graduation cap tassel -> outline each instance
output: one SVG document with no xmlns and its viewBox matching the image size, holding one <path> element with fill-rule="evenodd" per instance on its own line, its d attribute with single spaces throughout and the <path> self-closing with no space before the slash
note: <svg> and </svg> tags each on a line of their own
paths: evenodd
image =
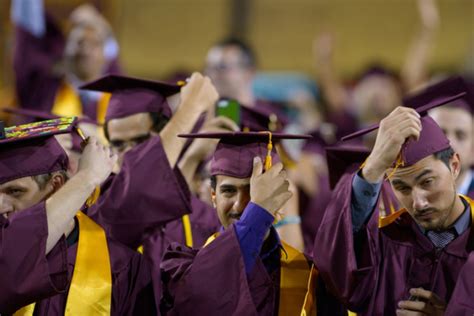
<svg viewBox="0 0 474 316">
<path fill-rule="evenodd" d="M 270 132 L 268 132 L 269 137 L 269 141 L 267 147 L 267 154 L 265 158 L 265 162 L 264 167 L 265 167 L 265 171 L 269 170 L 272 166 L 272 158 L 271 153 L 273 148 L 272 139 L 272 133 Z"/>
<path fill-rule="evenodd" d="M 399 167 L 403 167 L 404 165 L 404 160 L 401 152 L 400 152 L 397 158 L 397 160 L 393 169 L 390 173 L 386 178 L 386 180 L 388 180 L 392 177 Z"/>
</svg>

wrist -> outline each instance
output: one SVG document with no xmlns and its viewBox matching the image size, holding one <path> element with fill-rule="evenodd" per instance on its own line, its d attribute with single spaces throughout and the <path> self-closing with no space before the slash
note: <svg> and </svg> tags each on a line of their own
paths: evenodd
<svg viewBox="0 0 474 316">
<path fill-rule="evenodd" d="M 387 168 L 387 167 L 380 163 L 377 159 L 373 159 L 370 155 L 361 171 L 361 174 L 364 179 L 370 183 L 377 183 L 381 181 L 382 181 L 384 175 Z"/>
<path fill-rule="evenodd" d="M 91 192 L 98 186 L 100 186 L 102 181 L 97 176 L 93 171 L 86 169 L 82 170 L 80 170 L 72 177 L 76 179 L 81 182 L 82 185 L 89 188 Z"/>
</svg>

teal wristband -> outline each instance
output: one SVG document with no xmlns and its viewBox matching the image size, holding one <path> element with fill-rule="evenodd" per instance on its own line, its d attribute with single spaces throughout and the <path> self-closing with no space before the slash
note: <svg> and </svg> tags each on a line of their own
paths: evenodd
<svg viewBox="0 0 474 316">
<path fill-rule="evenodd" d="M 301 222 L 301 217 L 297 215 L 289 215 L 287 216 L 286 216 L 281 220 L 277 222 L 277 223 L 273 225 L 275 229 L 285 225 L 292 224 L 300 224 Z"/>
</svg>

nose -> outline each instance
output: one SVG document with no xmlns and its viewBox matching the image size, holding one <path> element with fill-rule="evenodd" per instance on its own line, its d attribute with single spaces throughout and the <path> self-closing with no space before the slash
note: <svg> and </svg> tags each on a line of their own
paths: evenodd
<svg viewBox="0 0 474 316">
<path fill-rule="evenodd" d="M 425 193 L 421 190 L 415 189 L 414 188 L 412 192 L 413 204 L 412 202 L 413 208 L 414 210 L 418 210 L 427 208 L 429 206 L 428 199 L 427 200 Z"/>
<path fill-rule="evenodd" d="M 249 192 L 239 192 L 235 201 L 233 207 L 234 210 L 240 213 L 242 213 L 245 208 L 249 202 L 250 200 L 250 196 Z"/>
</svg>

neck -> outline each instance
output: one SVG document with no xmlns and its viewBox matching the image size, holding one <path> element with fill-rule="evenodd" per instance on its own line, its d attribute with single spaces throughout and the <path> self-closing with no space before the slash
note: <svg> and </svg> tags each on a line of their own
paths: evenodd
<svg viewBox="0 0 474 316">
<path fill-rule="evenodd" d="M 447 228 L 453 225 L 456 220 L 460 217 L 463 212 L 465 208 L 464 204 L 459 196 L 456 194 L 455 200 L 453 204 L 452 209 L 445 223 L 445 228 Z"/>
<path fill-rule="evenodd" d="M 255 99 L 253 95 L 251 87 L 249 87 L 247 88 L 242 90 L 239 94 L 237 99 L 240 103 L 251 107 L 255 106 Z"/>
<path fill-rule="evenodd" d="M 469 169 L 461 171 L 459 175 L 456 180 L 456 186 L 459 190 L 460 185 L 461 186 L 468 175 L 469 173 Z"/>
</svg>

